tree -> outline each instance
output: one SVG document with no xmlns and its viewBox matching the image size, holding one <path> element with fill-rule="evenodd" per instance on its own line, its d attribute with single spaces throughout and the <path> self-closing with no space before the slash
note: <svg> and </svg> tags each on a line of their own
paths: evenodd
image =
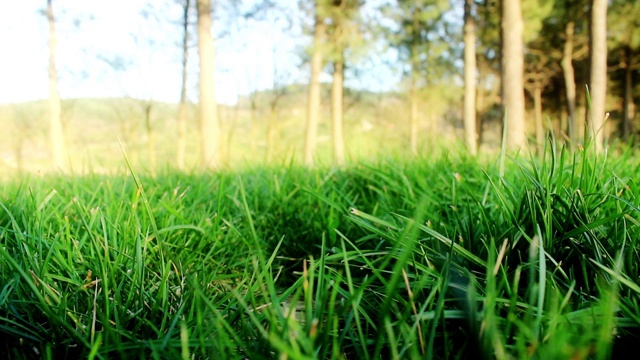
<svg viewBox="0 0 640 360">
<path fill-rule="evenodd" d="M 198 44 L 200 65 L 199 86 L 200 93 L 199 102 L 199 106 L 200 112 L 199 117 L 202 164 L 206 167 L 213 168 L 219 165 L 220 159 L 220 130 L 215 89 L 215 53 L 214 40 L 211 34 L 211 0 L 197 0 L 198 30 Z"/>
<path fill-rule="evenodd" d="M 156 143 L 156 137 L 153 126 L 152 121 L 152 113 L 154 102 L 152 98 L 147 100 L 139 101 L 139 103 L 142 108 L 146 133 L 147 137 L 147 147 L 148 163 L 148 167 L 152 174 L 156 174 L 155 173 L 157 166 Z"/>
<path fill-rule="evenodd" d="M 640 3 L 634 0 L 614 0 L 611 5 L 611 11 L 608 12 L 608 24 L 609 54 L 612 58 L 608 63 L 618 65 L 613 68 L 615 78 L 609 79 L 613 82 L 623 83 L 619 86 L 612 86 L 613 89 L 622 89 L 621 95 L 623 104 L 622 113 L 621 133 L 624 140 L 629 140 L 633 131 L 632 122 L 635 115 L 635 105 L 633 96 L 634 80 L 634 72 L 640 68 Z"/>
<path fill-rule="evenodd" d="M 179 108 L 177 128 L 177 150 L 176 155 L 177 167 L 180 169 L 184 169 L 185 165 L 186 145 L 186 134 L 187 112 L 187 79 L 188 73 L 187 69 L 188 63 L 188 56 L 189 34 L 188 28 L 189 22 L 189 18 L 190 0 L 184 0 L 183 5 L 183 31 L 182 54 L 182 76 L 180 102 Z"/>
<path fill-rule="evenodd" d="M 343 100 L 344 78 L 344 55 L 341 59 L 336 59 L 333 63 L 333 79 L 331 93 L 331 107 L 332 119 L 334 159 L 334 163 L 338 165 L 343 165 L 345 158 L 344 140 L 343 129 Z"/>
<path fill-rule="evenodd" d="M 420 37 L 421 27 L 419 23 L 419 11 L 415 9 L 410 27 L 410 33 L 412 37 L 409 42 L 410 72 L 410 88 L 409 92 L 410 114 L 409 124 L 410 132 L 410 147 L 413 154 L 418 154 L 418 82 L 420 62 L 419 60 L 420 52 L 418 48 L 419 43 L 423 41 Z"/>
<path fill-rule="evenodd" d="M 578 35 L 576 29 L 580 29 L 580 22 L 582 19 L 577 16 L 580 5 L 583 0 L 566 0 L 559 3 L 558 15 L 556 17 L 562 25 L 562 29 L 553 28 L 552 34 L 548 35 L 555 37 L 558 30 L 563 32 L 562 50 L 560 64 L 562 71 L 566 101 L 567 118 L 566 131 L 570 140 L 575 143 L 580 139 L 580 120 L 577 114 L 577 101 L 576 74 L 574 62 L 578 57 L 576 51 L 577 46 L 579 52 L 586 53 L 583 49 L 587 48 L 586 40 L 581 41 L 582 45 L 578 43 Z"/>
<path fill-rule="evenodd" d="M 559 138 L 569 139 L 573 143 L 578 142 L 582 122 L 577 114 L 579 97 L 576 93 L 584 87 L 577 88 L 575 83 L 586 83 L 584 61 L 588 52 L 588 38 L 585 34 L 587 18 L 581 15 L 584 0 L 559 0 L 555 1 L 537 0 L 530 0 L 523 3 L 522 9 L 525 26 L 524 36 L 525 42 L 525 88 L 533 101 L 534 116 L 537 142 L 542 145 L 543 136 L 542 115 L 543 105 L 546 113 L 557 112 L 550 116 L 551 120 L 559 119 L 558 129 Z"/>
<path fill-rule="evenodd" d="M 543 50 L 538 41 L 537 41 L 529 47 L 526 58 L 526 73 L 524 86 L 533 99 L 534 107 L 534 118 L 536 145 L 539 153 L 543 150 L 545 138 L 545 134 L 542 111 L 543 107 L 543 100 L 542 95 L 545 88 L 549 83 L 553 77 L 558 71 L 557 67 L 547 50 Z"/>
<path fill-rule="evenodd" d="M 544 32 L 546 24 L 545 19 L 552 15 L 553 8 L 550 3 L 543 0 L 529 0 L 523 7 L 522 11 L 525 15 L 523 20 L 525 24 L 523 36 L 526 47 L 524 61 L 524 87 L 533 100 L 533 115 L 535 130 L 536 147 L 539 153 L 543 151 L 545 143 L 545 127 L 543 123 L 543 93 L 550 82 L 560 70 L 557 64 L 557 60 L 561 53 L 552 49 L 549 40 Z M 553 28 L 558 29 L 558 25 Z"/>
<path fill-rule="evenodd" d="M 476 49 L 475 20 L 473 14 L 474 0 L 465 0 L 464 7 L 464 82 L 465 86 L 464 99 L 464 119 L 465 137 L 468 150 L 472 155 L 476 155 L 477 151 L 476 107 Z"/>
<path fill-rule="evenodd" d="M 333 51 L 330 55 L 333 63 L 333 68 L 331 94 L 331 100 L 332 134 L 334 163 L 341 166 L 344 162 L 343 113 L 344 69 L 345 53 L 347 29 L 346 22 L 349 16 L 348 14 L 351 9 L 346 0 L 334 0 L 331 8 L 330 17 L 332 21 L 332 25 L 329 30 L 330 34 L 330 41 L 333 46 Z"/>
<path fill-rule="evenodd" d="M 134 94 L 127 96 L 131 105 L 136 108 L 135 112 L 142 121 L 145 133 L 145 136 L 136 139 L 146 144 L 146 166 L 152 174 L 155 174 L 157 167 L 157 148 L 158 126 L 157 119 L 161 112 L 156 111 L 159 107 L 159 103 L 154 100 L 154 87 L 149 87 L 150 92 L 141 99 L 141 94 Z M 162 2 L 148 3 L 140 10 L 140 14 L 144 20 L 140 29 L 132 34 L 137 49 L 149 49 L 159 46 L 157 45 L 168 37 L 154 29 L 158 29 L 166 21 L 162 17 L 168 10 L 167 6 L 173 5 L 173 1 L 169 2 Z M 151 79 L 144 75 L 144 67 L 151 66 L 155 60 L 154 56 L 149 56 L 143 61 L 136 61 L 141 77 L 140 81 L 144 84 L 148 84 Z M 118 70 L 117 60 L 111 67 Z M 121 66 L 126 69 L 126 64 Z"/>
<path fill-rule="evenodd" d="M 526 146 L 525 110 L 523 76 L 524 67 L 523 52 L 523 25 L 521 5 L 521 0 L 502 0 L 502 18 L 501 22 L 502 34 L 502 63 L 503 105 L 506 112 L 507 140 L 507 147 L 511 149 L 524 149 Z"/>
<path fill-rule="evenodd" d="M 622 133 L 624 140 L 628 141 L 633 130 L 632 127 L 632 119 L 634 118 L 635 110 L 635 106 L 633 98 L 633 71 L 640 63 L 635 56 L 633 48 L 629 46 L 624 49 L 623 59 L 620 66 L 624 68 L 624 85 L 623 108 Z"/>
<path fill-rule="evenodd" d="M 451 59 L 450 52 L 449 39 L 445 39 L 449 32 L 443 19 L 446 12 L 450 6 L 449 2 L 444 0 L 422 0 L 418 1 L 398 0 L 396 6 L 389 6 L 384 9 L 388 17 L 392 18 L 397 23 L 387 29 L 390 44 L 398 50 L 400 60 L 407 64 L 404 73 L 408 85 L 409 119 L 409 142 L 412 153 L 417 154 L 419 145 L 420 113 L 419 109 L 422 92 L 429 86 L 443 78 Z M 436 135 L 436 127 L 430 124 L 430 133 L 433 139 Z M 433 119 L 432 113 L 428 116 Z"/>
<path fill-rule="evenodd" d="M 575 24 L 573 20 L 568 20 L 565 26 L 565 38 L 561 63 L 564 79 L 566 95 L 568 119 L 568 135 L 571 140 L 575 142 L 578 138 L 578 131 L 579 127 L 576 122 L 577 118 L 576 113 L 576 93 L 575 74 L 573 64 L 574 33 L 575 29 Z"/>
<path fill-rule="evenodd" d="M 326 11 L 328 20 L 330 24 L 327 30 L 328 41 L 330 45 L 328 47 L 328 59 L 333 63 L 333 68 L 331 93 L 332 135 L 334 155 L 334 163 L 340 165 L 344 163 L 345 157 L 345 147 L 343 131 L 344 97 L 344 74 L 347 51 L 351 50 L 352 55 L 354 49 L 362 48 L 361 36 L 356 25 L 358 22 L 357 15 L 360 4 L 358 0 L 332 0 Z"/>
<path fill-rule="evenodd" d="M 501 121 L 494 121 L 501 119 L 498 110 L 501 106 L 502 99 L 500 98 L 501 88 L 501 31 L 500 23 L 501 19 L 500 6 L 499 1 L 482 0 L 476 3 L 476 36 L 478 40 L 476 44 L 476 53 L 481 55 L 476 57 L 476 63 L 478 75 L 478 80 L 476 84 L 476 106 L 478 117 L 478 142 L 482 143 L 489 133 L 500 133 L 491 128 L 500 128 Z"/>
<path fill-rule="evenodd" d="M 604 146 L 604 127 L 607 84 L 607 0 L 593 0 L 591 8 L 591 22 L 590 59 L 591 63 L 590 68 L 590 86 L 591 106 L 589 119 L 591 135 L 593 139 L 597 151 L 602 151 Z"/>
<path fill-rule="evenodd" d="M 55 26 L 55 21 L 52 4 L 52 0 L 47 0 L 47 10 L 46 10 L 49 27 L 49 112 L 50 134 L 51 147 L 53 156 L 53 163 L 57 170 L 66 170 L 67 158 L 61 114 L 61 103 L 58 88 L 58 80 L 55 60 L 56 54 L 57 40 Z"/>
<path fill-rule="evenodd" d="M 269 112 L 267 120 L 266 139 L 266 150 L 265 157 L 267 162 L 273 161 L 277 149 L 279 128 L 278 119 L 278 113 L 280 104 L 287 94 L 287 89 L 286 84 L 288 74 L 278 67 L 278 61 L 277 45 L 274 44 L 272 51 L 273 81 L 268 100 Z"/>
<path fill-rule="evenodd" d="M 317 140 L 317 131 L 319 122 L 320 102 L 320 74 L 322 70 L 323 64 L 322 42 L 324 41 L 326 26 L 325 28 L 324 19 L 320 13 L 320 7 L 319 0 L 316 0 L 314 7 L 314 13 L 313 44 L 311 50 L 311 59 L 310 78 L 308 92 L 307 117 L 304 156 L 304 160 L 307 165 L 313 165 L 315 149 Z"/>
</svg>

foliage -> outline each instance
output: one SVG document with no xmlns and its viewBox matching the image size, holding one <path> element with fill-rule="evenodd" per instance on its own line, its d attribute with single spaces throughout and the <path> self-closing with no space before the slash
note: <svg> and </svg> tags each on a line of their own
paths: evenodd
<svg viewBox="0 0 640 360">
<path fill-rule="evenodd" d="M 404 73 L 405 77 L 411 77 L 413 71 L 420 80 L 420 87 L 446 80 L 454 66 L 452 55 L 455 51 L 451 45 L 456 39 L 456 32 L 450 29 L 445 17 L 451 5 L 446 1 L 438 0 L 425 0 L 423 1 L 401 1 L 383 6 L 381 10 L 384 15 L 394 20 L 385 29 L 387 40 L 391 46 L 397 48 L 400 59 L 404 62 Z"/>
</svg>

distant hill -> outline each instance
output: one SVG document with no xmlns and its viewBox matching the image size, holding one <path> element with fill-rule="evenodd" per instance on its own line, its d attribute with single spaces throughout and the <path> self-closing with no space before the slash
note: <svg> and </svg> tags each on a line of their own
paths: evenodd
<svg viewBox="0 0 640 360">
<path fill-rule="evenodd" d="M 173 164 L 175 151 L 178 104 L 127 98 L 81 98 L 62 100 L 62 115 L 72 164 L 78 170 L 97 169 L 107 170 L 123 166 L 123 160 L 119 142 L 123 143 L 133 163 L 143 167 L 150 163 Z M 249 96 L 241 96 L 235 106 L 219 105 L 219 113 L 223 135 L 221 153 L 229 165 L 251 162 L 261 162 L 267 146 L 266 133 L 271 126 L 275 135 L 274 151 L 276 158 L 300 158 L 304 139 L 307 93 L 307 85 L 293 84 L 280 89 L 259 91 Z M 345 105 L 344 124 L 347 141 L 347 152 L 352 159 L 379 153 L 404 151 L 408 134 L 408 112 L 404 95 L 399 93 L 379 93 L 349 89 L 345 89 Z M 0 105 L 0 119 L 7 129 L 0 136 L 0 169 L 21 169 L 35 171 L 47 169 L 49 165 L 48 138 L 47 100 Z M 425 99 L 421 106 L 423 142 L 449 138 L 455 140 L 459 131 L 458 119 L 446 117 L 457 113 L 455 99 L 442 96 L 443 91 L 433 91 L 432 100 Z M 321 124 L 319 130 L 319 158 L 328 161 L 331 152 L 330 139 L 330 84 L 322 84 Z M 197 105 L 190 102 L 188 112 L 188 142 L 191 164 L 197 164 L 198 144 Z"/>
</svg>

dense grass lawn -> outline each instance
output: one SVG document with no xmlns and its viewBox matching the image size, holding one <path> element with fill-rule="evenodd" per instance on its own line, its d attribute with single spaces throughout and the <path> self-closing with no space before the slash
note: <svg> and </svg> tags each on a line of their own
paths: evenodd
<svg viewBox="0 0 640 360">
<path fill-rule="evenodd" d="M 242 172 L 192 175 L 169 172 L 153 177 L 141 175 L 23 178 L 0 186 L 0 358 L 156 358 L 161 359 L 250 358 L 304 359 L 309 358 L 479 358 L 606 358 L 614 356 L 640 342 L 640 216 L 637 160 L 624 154 L 609 158 L 560 151 L 543 159 L 482 162 L 453 155 L 436 159 L 383 161 L 340 169 L 260 168 Z"/>
</svg>

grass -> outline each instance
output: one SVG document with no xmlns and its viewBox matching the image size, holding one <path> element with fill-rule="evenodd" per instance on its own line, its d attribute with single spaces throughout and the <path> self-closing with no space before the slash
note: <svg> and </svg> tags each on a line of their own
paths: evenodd
<svg viewBox="0 0 640 360">
<path fill-rule="evenodd" d="M 512 158 L 502 165 L 451 154 L 429 159 L 391 159 L 339 168 L 257 167 L 234 173 L 188 174 L 169 171 L 153 176 L 130 174 L 102 176 L 24 178 L 2 184 L 0 204 L 0 355 L 4 358 L 144 358 L 167 359 L 217 358 L 286 359 L 331 358 L 500 358 L 609 358 L 633 346 L 640 334 L 640 303 L 639 252 L 638 162 L 629 152 L 607 159 L 588 150 L 549 149 L 541 159 Z"/>
</svg>

